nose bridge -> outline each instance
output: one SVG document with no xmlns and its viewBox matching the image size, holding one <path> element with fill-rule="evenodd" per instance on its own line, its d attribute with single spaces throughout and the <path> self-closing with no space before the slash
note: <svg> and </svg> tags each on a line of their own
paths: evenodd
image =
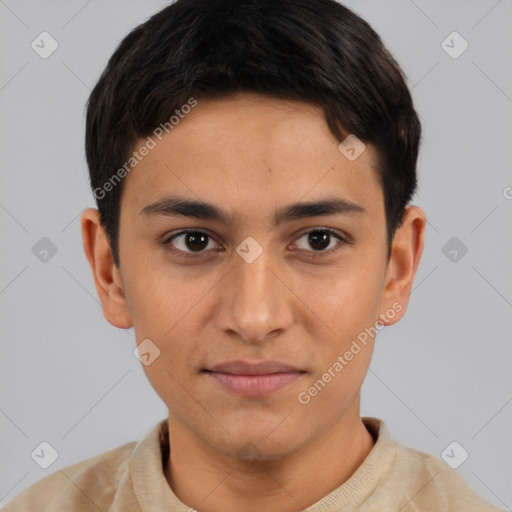
<svg viewBox="0 0 512 512">
<path fill-rule="evenodd" d="M 235 331 L 243 338 L 248 341 L 263 341 L 273 330 L 286 328 L 291 313 L 286 311 L 285 295 L 283 291 L 283 285 L 275 275 L 277 264 L 270 247 L 266 247 L 264 243 L 260 245 L 254 238 L 248 237 L 237 248 L 237 253 L 234 257 L 234 264 L 229 281 L 227 299 L 224 303 L 221 324 L 221 328 Z"/>
<path fill-rule="evenodd" d="M 239 259 L 235 264 L 235 273 L 237 274 L 238 286 L 243 295 L 244 300 L 251 297 L 259 299 L 262 294 L 269 298 L 272 291 L 269 287 L 271 281 L 270 276 L 274 275 L 270 269 L 272 266 L 272 256 L 270 248 L 257 245 L 262 248 L 260 249 L 256 246 L 256 242 L 249 241 L 241 244 L 237 250 Z M 247 258 L 239 253 L 247 250 Z"/>
</svg>

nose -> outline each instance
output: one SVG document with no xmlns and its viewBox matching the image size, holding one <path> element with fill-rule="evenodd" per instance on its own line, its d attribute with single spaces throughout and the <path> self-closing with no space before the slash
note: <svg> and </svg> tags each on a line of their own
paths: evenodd
<svg viewBox="0 0 512 512">
<path fill-rule="evenodd" d="M 263 252 L 253 261 L 247 260 L 238 254 L 234 254 L 232 269 L 223 281 L 219 293 L 220 299 L 216 318 L 218 327 L 232 336 L 237 336 L 244 341 L 253 344 L 260 344 L 271 340 L 288 329 L 293 321 L 293 295 L 280 275 L 280 265 L 270 249 L 262 246 Z"/>
</svg>

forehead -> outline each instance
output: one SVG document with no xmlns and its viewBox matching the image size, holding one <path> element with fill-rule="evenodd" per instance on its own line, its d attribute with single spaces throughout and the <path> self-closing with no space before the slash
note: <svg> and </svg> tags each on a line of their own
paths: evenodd
<svg viewBox="0 0 512 512">
<path fill-rule="evenodd" d="M 307 103 L 280 99 L 255 94 L 244 93 L 217 99 L 197 100 L 197 105 L 187 114 L 182 116 L 169 132 L 158 138 L 152 135 L 153 146 L 129 174 L 123 186 L 123 201 L 128 200 L 128 208 L 138 212 L 148 205 L 162 199 L 167 195 L 177 195 L 231 205 L 239 217 L 249 210 L 267 215 L 270 209 L 274 218 L 275 205 L 300 200 L 307 201 L 337 195 L 349 202 L 365 205 L 365 209 L 376 209 L 377 214 L 383 209 L 383 199 L 378 177 L 374 167 L 375 153 L 371 145 L 362 145 L 363 151 L 355 160 L 351 160 L 338 147 L 340 143 L 329 130 L 322 108 Z M 147 144 L 147 139 L 141 139 L 135 151 Z"/>
</svg>

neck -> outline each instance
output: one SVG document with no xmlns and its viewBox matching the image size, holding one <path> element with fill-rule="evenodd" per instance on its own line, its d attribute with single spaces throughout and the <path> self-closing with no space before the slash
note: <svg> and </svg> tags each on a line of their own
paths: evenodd
<svg viewBox="0 0 512 512">
<path fill-rule="evenodd" d="M 263 510 L 270 512 L 293 512 L 304 509 L 321 499 L 348 480 L 363 462 L 374 446 L 374 440 L 362 422 L 359 413 L 352 419 L 344 418 L 315 441 L 279 460 L 245 463 L 221 453 L 206 445 L 182 424 L 170 416 L 169 427 L 170 454 L 165 467 L 165 476 L 171 488 L 180 501 L 201 512 L 228 512 L 242 510 L 249 512 L 259 512 Z"/>
</svg>

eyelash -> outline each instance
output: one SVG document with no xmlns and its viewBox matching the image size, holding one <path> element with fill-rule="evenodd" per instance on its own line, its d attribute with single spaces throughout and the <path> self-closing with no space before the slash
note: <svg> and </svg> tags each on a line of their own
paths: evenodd
<svg viewBox="0 0 512 512">
<path fill-rule="evenodd" d="M 313 232 L 327 233 L 332 236 L 338 239 L 340 243 L 338 243 L 335 247 L 328 250 L 318 251 L 307 251 L 313 253 L 306 256 L 307 258 L 314 259 L 327 256 L 332 254 L 340 249 L 342 245 L 350 243 L 349 240 L 337 232 L 329 228 L 314 228 L 302 233 L 297 240 Z M 211 239 L 215 238 L 206 231 L 191 229 L 187 230 L 183 230 L 169 237 L 166 237 L 161 243 L 164 247 L 173 252 L 180 258 L 191 258 L 193 259 L 204 256 L 205 250 L 197 253 L 191 253 L 174 248 L 168 249 L 169 244 L 178 237 L 189 233 L 196 233 L 205 235 Z"/>
</svg>

